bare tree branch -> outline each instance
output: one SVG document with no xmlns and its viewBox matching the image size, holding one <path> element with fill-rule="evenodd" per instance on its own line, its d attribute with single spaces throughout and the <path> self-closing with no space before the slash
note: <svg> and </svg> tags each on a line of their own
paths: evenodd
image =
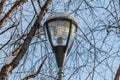
<svg viewBox="0 0 120 80">
<path fill-rule="evenodd" d="M 32 4 L 36 15 L 38 15 L 37 11 L 34 4 L 33 0 L 31 0 L 31 2 Z"/>
<path fill-rule="evenodd" d="M 120 80 L 120 65 L 116 73 L 116 75 L 114 80 Z"/>
<path fill-rule="evenodd" d="M 42 7 L 40 3 L 40 0 L 37 0 L 38 4 L 41 10 Z"/>
<path fill-rule="evenodd" d="M 69 55 L 66 61 L 65 62 L 64 70 L 65 74 L 64 77 L 65 79 L 74 80 L 114 80 L 118 75 L 117 70 L 113 69 L 117 66 L 119 66 L 120 62 L 119 60 L 120 58 L 120 9 L 120 0 L 88 0 L 55 0 L 52 4 L 51 9 L 50 7 L 47 13 L 47 15 L 43 19 L 44 14 L 47 9 L 43 7 L 48 0 L 29 0 L 29 1 L 24 4 L 24 3 L 20 6 L 14 10 L 11 13 L 11 17 L 7 18 L 5 22 L 0 29 L 0 64 L 1 71 L 0 74 L 0 80 L 6 80 L 4 79 L 13 80 L 21 80 L 24 78 L 34 79 L 39 80 L 45 80 L 52 79 L 56 80 L 57 78 L 58 67 L 57 66 L 54 59 L 54 55 L 52 51 L 51 47 L 43 29 L 43 26 L 41 25 L 45 20 L 48 15 L 54 12 L 61 11 L 65 12 L 69 12 L 75 16 L 77 21 L 78 25 L 77 33 L 75 33 L 75 39 Z M 16 3 L 16 1 L 19 2 L 24 0 L 6 0 L 6 4 L 5 2 L 4 7 L 2 3 L 3 8 L 0 7 L 1 10 L 0 21 L 6 16 Z M 48 55 L 48 57 L 41 70 L 40 66 L 46 55 Z M 5 0 L 0 0 L 0 4 L 3 1 L 5 1 Z M 83 65 L 86 65 L 82 67 L 79 67 Z M 37 54 L 35 54 L 39 52 L 41 53 Z M 38 62 L 40 61 L 41 63 Z"/>
<path fill-rule="evenodd" d="M 38 17 L 37 18 L 36 22 L 34 24 L 31 28 L 31 29 L 26 38 L 24 41 L 24 42 L 20 50 L 17 55 L 10 64 L 8 64 L 2 67 L 0 74 L 0 79 L 5 80 L 6 80 L 9 73 L 13 71 L 12 70 L 16 68 L 18 65 L 21 59 L 22 59 L 26 52 L 29 46 L 32 39 L 35 34 L 36 30 L 39 29 L 40 25 L 39 23 L 40 23 L 43 18 L 43 17 L 47 11 L 48 8 L 52 1 L 53 0 L 47 0 L 43 7 L 42 8 L 40 13 Z"/>
<path fill-rule="evenodd" d="M 17 11 L 18 8 L 26 2 L 29 0 L 19 0 L 21 1 L 16 1 L 15 3 L 8 12 L 9 13 L 5 14 L 5 16 L 1 19 L 0 24 L 0 28 L 4 27 L 3 26 L 12 15 L 13 13 Z"/>
<path fill-rule="evenodd" d="M 23 80 L 28 80 L 28 79 L 36 77 L 40 72 L 42 67 L 44 64 L 47 58 L 47 56 L 46 56 L 40 65 L 37 71 L 37 72 L 34 73 L 24 78 Z"/>
<path fill-rule="evenodd" d="M 0 16 L 2 13 L 3 9 L 6 2 L 6 0 L 2 0 L 0 3 Z"/>
</svg>

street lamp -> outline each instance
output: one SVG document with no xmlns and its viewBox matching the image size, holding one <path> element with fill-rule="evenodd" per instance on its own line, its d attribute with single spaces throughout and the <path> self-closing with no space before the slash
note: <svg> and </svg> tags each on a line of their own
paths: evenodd
<svg viewBox="0 0 120 80">
<path fill-rule="evenodd" d="M 54 13 L 49 16 L 48 17 L 44 25 L 45 25 L 46 33 L 48 37 L 50 43 L 53 51 L 55 55 L 56 60 L 59 70 L 58 74 L 59 80 L 63 80 L 63 68 L 65 60 L 67 56 L 68 55 L 73 43 L 74 37 L 75 32 L 77 31 L 77 27 L 78 27 L 75 19 L 74 16 L 70 15 L 72 14 L 61 12 L 57 12 L 55 13 Z"/>
</svg>

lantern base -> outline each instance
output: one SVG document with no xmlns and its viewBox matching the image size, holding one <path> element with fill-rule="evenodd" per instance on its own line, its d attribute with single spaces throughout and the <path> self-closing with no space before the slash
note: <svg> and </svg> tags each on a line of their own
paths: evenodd
<svg viewBox="0 0 120 80">
<path fill-rule="evenodd" d="M 59 68 L 64 66 L 64 63 L 67 55 L 67 51 L 65 47 L 66 46 L 58 46 L 54 47 L 54 50 L 53 50 L 55 54 L 56 59 L 58 67 Z"/>
</svg>

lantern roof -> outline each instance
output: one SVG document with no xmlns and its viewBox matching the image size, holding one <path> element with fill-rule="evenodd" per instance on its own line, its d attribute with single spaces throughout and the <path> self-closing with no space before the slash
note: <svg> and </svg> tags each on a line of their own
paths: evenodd
<svg viewBox="0 0 120 80">
<path fill-rule="evenodd" d="M 61 12 L 55 12 L 51 14 L 50 14 L 47 19 L 46 22 L 54 19 L 60 20 L 58 19 L 65 19 L 72 20 L 75 25 L 78 26 L 75 18 L 71 13 Z"/>
</svg>

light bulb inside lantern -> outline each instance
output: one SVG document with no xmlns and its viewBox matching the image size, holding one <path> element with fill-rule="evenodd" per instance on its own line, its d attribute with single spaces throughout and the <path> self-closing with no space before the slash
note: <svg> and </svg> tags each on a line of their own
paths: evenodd
<svg viewBox="0 0 120 80">
<path fill-rule="evenodd" d="M 69 31 L 69 27 L 70 23 L 66 21 L 53 21 L 55 22 L 51 22 L 48 24 L 51 36 L 52 40 L 54 46 L 61 45 L 65 46 L 67 41 Z"/>
</svg>

